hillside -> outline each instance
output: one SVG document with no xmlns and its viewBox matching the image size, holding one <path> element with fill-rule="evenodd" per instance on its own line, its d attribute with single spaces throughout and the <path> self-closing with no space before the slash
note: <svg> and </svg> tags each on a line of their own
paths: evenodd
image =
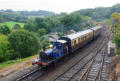
<svg viewBox="0 0 120 81">
<path fill-rule="evenodd" d="M 35 11 L 15 11 L 8 9 L 6 10 L 0 10 L 0 22 L 10 21 L 21 22 L 26 22 L 29 17 L 46 17 L 50 15 L 54 15 L 56 13 L 52 12 L 43 10 Z"/>
<path fill-rule="evenodd" d="M 100 7 L 94 8 L 84 9 L 73 12 L 74 13 L 79 13 L 85 16 L 89 16 L 92 17 L 93 20 L 98 21 L 102 21 L 110 18 L 111 14 L 115 12 L 120 12 L 120 4 L 117 4 L 111 7 Z"/>
</svg>

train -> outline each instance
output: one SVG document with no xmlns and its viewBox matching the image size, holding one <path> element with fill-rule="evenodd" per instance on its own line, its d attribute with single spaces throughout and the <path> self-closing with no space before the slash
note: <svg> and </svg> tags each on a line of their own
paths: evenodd
<svg viewBox="0 0 120 81">
<path fill-rule="evenodd" d="M 34 59 L 34 62 L 32 63 L 33 65 L 36 64 L 42 68 L 48 68 L 49 70 L 49 67 L 54 66 L 55 66 L 57 62 L 61 59 L 64 59 L 64 57 L 68 57 L 72 54 L 75 54 L 72 52 L 74 52 L 80 48 L 81 48 L 91 41 L 95 39 L 99 36 L 101 35 L 102 30 L 102 26 L 95 26 L 95 27 L 82 31 L 78 32 L 68 35 L 63 36 L 58 39 L 58 40 L 51 42 L 50 48 L 48 49 L 44 49 L 41 53 L 40 51 L 39 58 L 40 59 Z"/>
</svg>

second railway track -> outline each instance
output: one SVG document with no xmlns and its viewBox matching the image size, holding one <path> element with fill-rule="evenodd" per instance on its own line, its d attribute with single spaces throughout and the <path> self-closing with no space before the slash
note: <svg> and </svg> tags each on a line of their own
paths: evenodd
<svg viewBox="0 0 120 81">
<path fill-rule="evenodd" d="M 92 66 L 93 69 L 93 65 L 97 65 L 94 63 L 100 61 L 102 58 L 105 58 L 103 57 L 102 56 L 105 56 L 99 53 L 103 50 L 101 49 L 104 49 L 104 47 L 107 42 L 105 41 L 107 40 L 108 40 L 109 39 L 105 37 L 105 39 L 106 39 L 104 42 L 102 39 L 103 43 L 102 42 L 100 46 L 97 46 L 96 50 L 97 50 L 95 54 L 95 51 L 92 52 L 86 57 L 81 61 L 80 60 L 77 64 L 76 62 L 76 65 L 70 67 L 72 68 L 70 68 L 54 79 L 53 81 L 83 81 L 81 80 L 86 81 L 87 77 L 88 77 L 87 75 L 86 78 L 83 78 L 83 75 L 84 77 L 87 72 L 88 74 L 88 70 L 89 72 Z M 95 67 L 97 67 L 101 69 L 101 67 L 97 66 Z M 99 72 L 101 71 L 97 70 L 98 74 L 99 74 Z M 95 80 L 99 77 L 96 77 L 94 81 L 97 81 Z M 101 62 L 100 64 L 98 63 L 96 63 L 99 64 L 100 66 Z M 101 57 L 101 58 L 100 60 L 100 55 Z M 96 61 L 97 59 L 98 61 Z M 103 66 L 103 63 L 102 64 Z M 97 73 L 96 74 L 97 76 Z"/>
<path fill-rule="evenodd" d="M 73 81 L 77 80 L 74 78 L 78 75 L 76 74 L 80 74 L 81 71 L 83 73 L 81 74 L 85 74 L 83 75 L 79 75 L 79 78 L 76 79 L 79 81 L 84 81 L 88 79 L 89 78 L 85 78 L 85 76 L 88 77 L 89 75 L 90 70 L 91 70 L 92 65 L 94 65 L 95 59 L 96 58 L 98 53 L 99 53 L 100 50 L 101 51 L 103 47 L 104 47 L 107 42 L 103 42 L 108 40 L 107 38 L 109 37 L 105 34 L 109 32 L 106 32 L 99 42 L 97 42 L 95 46 L 90 48 L 89 50 L 92 50 L 92 51 L 87 51 L 89 53 L 85 55 L 81 55 L 83 56 L 79 59 L 79 61 L 73 64 L 70 68 L 65 71 L 60 75 L 53 79 L 53 81 L 63 81 L 61 80 L 65 81 L 69 81 L 73 80 Z M 41 77 L 46 73 L 47 73 L 47 71 L 45 72 L 41 72 L 39 67 L 38 70 L 35 70 L 30 73 L 27 74 L 15 80 L 16 81 L 38 81 L 40 80 L 40 76 Z M 97 80 L 99 80 L 102 75 L 101 76 L 102 72 L 103 71 L 99 69 L 105 68 L 103 67 L 102 67 L 98 69 L 100 70 L 99 71 L 100 72 L 96 73 L 100 75 L 94 78 Z M 70 77 L 65 77 L 65 74 L 68 76 Z M 96 49 L 97 51 L 93 51 L 94 50 L 93 49 L 95 50 Z M 104 58 L 103 61 L 104 63 Z M 70 71 L 71 69 L 71 73 Z M 42 79 L 41 81 L 43 81 Z M 103 63 L 102 64 L 103 66 Z"/>
</svg>

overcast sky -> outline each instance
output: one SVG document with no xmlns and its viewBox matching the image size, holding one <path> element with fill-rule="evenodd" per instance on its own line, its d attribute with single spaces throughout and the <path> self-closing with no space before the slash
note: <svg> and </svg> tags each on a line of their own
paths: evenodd
<svg viewBox="0 0 120 81">
<path fill-rule="evenodd" d="M 76 10 L 88 8 L 103 7 L 108 7 L 114 5 L 118 3 L 120 3 L 120 0 L 0 0 L 0 9 L 5 9 L 20 10 L 30 10 L 28 11 L 35 10 L 46 10 L 56 12 L 56 13 L 67 12 L 69 13 L 74 11 Z"/>
</svg>

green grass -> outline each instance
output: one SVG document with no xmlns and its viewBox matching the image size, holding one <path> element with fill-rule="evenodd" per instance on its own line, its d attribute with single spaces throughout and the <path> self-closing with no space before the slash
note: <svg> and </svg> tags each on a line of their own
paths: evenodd
<svg viewBox="0 0 120 81">
<path fill-rule="evenodd" d="M 0 69 L 4 68 L 8 66 L 10 66 L 14 64 L 20 63 L 31 58 L 35 58 L 33 57 L 38 55 L 39 54 L 28 57 L 20 59 L 12 60 L 7 61 L 2 63 L 0 63 Z"/>
<path fill-rule="evenodd" d="M 0 23 L 0 25 L 6 25 L 10 27 L 11 30 L 15 24 L 19 24 L 23 29 L 25 23 L 16 22 L 12 21 L 7 21 L 9 22 Z"/>
</svg>

